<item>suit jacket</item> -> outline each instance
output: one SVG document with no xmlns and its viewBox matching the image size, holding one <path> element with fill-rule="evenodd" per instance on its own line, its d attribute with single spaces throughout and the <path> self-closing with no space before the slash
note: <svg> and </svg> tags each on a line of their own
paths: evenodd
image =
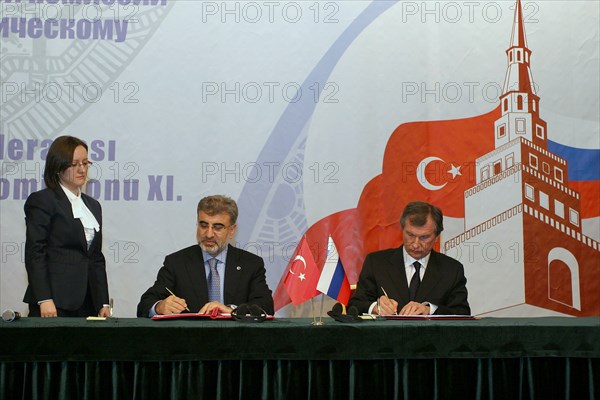
<svg viewBox="0 0 600 400">
<path fill-rule="evenodd" d="M 360 312 L 366 313 L 372 303 L 383 294 L 381 287 L 385 289 L 390 298 L 398 301 L 398 312 L 409 302 L 409 292 L 404 263 L 403 251 L 401 247 L 370 253 L 365 259 L 356 290 L 348 305 L 357 307 Z M 422 280 L 415 301 L 420 302 L 428 302 L 438 306 L 435 314 L 447 315 L 451 314 L 464 315 L 470 315 L 470 309 L 467 299 L 466 281 L 463 265 L 456 260 L 438 252 L 432 251 Z"/>
<path fill-rule="evenodd" d="M 57 308 L 68 310 L 77 310 L 82 306 L 89 286 L 94 308 L 99 311 L 104 304 L 108 304 L 109 300 L 105 259 L 102 253 L 102 210 L 98 201 L 82 193 L 82 200 L 95 217 L 100 225 L 100 230 L 96 233 L 88 250 L 83 226 L 80 220 L 74 218 L 71 204 L 61 187 L 54 189 L 47 188 L 31 194 L 26 201 L 24 208 L 26 225 L 25 262 L 28 278 L 28 284 L 23 301 L 30 304 L 35 304 L 40 300 L 53 299 Z"/>
<path fill-rule="evenodd" d="M 178 296 L 186 300 L 189 309 L 193 312 L 198 312 L 208 301 L 208 289 L 203 256 L 200 246 L 196 244 L 169 255 L 165 259 L 154 284 L 142 296 L 137 308 L 137 317 L 148 317 L 150 308 L 157 302 L 169 296 L 166 286 Z M 229 245 L 225 265 L 224 288 L 224 303 L 238 305 L 246 303 L 259 305 L 269 314 L 274 314 L 274 307 L 271 292 L 266 282 L 266 272 L 263 259 L 251 253 Z"/>
</svg>

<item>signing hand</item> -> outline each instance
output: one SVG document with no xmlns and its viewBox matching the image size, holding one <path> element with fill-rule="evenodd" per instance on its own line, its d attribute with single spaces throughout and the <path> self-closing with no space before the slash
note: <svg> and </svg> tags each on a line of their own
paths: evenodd
<svg viewBox="0 0 600 400">
<path fill-rule="evenodd" d="M 161 301 L 156 305 L 155 310 L 158 314 L 176 314 L 180 313 L 187 308 L 186 300 L 172 295 Z"/>
<path fill-rule="evenodd" d="M 378 306 L 379 304 L 380 309 L 377 310 L 379 315 L 393 315 L 397 314 L 397 312 L 398 302 L 392 299 L 391 299 L 384 295 L 382 295 L 379 299 Z"/>
<path fill-rule="evenodd" d="M 199 310 L 199 313 L 204 314 L 209 314 L 213 312 L 217 311 L 221 313 L 230 313 L 234 310 L 232 308 L 225 305 L 219 302 L 215 301 L 207 303 Z"/>
<path fill-rule="evenodd" d="M 429 315 L 430 311 L 430 309 L 429 305 L 424 305 L 420 303 L 412 301 L 411 301 L 405 305 L 400 311 L 400 315 Z"/>
</svg>

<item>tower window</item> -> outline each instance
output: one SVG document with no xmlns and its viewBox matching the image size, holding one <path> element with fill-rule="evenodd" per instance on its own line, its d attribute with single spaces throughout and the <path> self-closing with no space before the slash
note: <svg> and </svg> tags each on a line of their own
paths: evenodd
<svg viewBox="0 0 600 400">
<path fill-rule="evenodd" d="M 579 213 L 575 210 L 571 208 L 569 208 L 569 220 L 573 225 L 578 226 L 579 226 Z"/>
<path fill-rule="evenodd" d="M 484 181 L 490 178 L 489 174 L 490 176 L 489 171 L 489 166 L 487 165 L 481 169 L 481 181 Z"/>
<path fill-rule="evenodd" d="M 538 111 L 537 110 L 537 103 L 535 99 L 533 100 L 532 101 L 532 107 L 534 112 Z"/>
<path fill-rule="evenodd" d="M 509 54 L 509 57 L 511 63 L 513 60 L 513 53 L 512 50 Z"/>
<path fill-rule="evenodd" d="M 516 133 L 519 134 L 525 134 L 525 130 L 526 123 L 525 119 L 521 118 L 517 118 L 516 120 L 515 118 L 516 126 Z"/>
<path fill-rule="evenodd" d="M 557 167 L 554 167 L 554 178 L 559 182 L 563 183 L 563 170 Z"/>
<path fill-rule="evenodd" d="M 501 160 L 496 160 L 498 161 L 495 161 L 493 166 L 494 170 L 494 175 L 497 175 L 501 173 L 502 169 Z"/>
<path fill-rule="evenodd" d="M 522 110 L 523 108 L 523 96 L 519 95 L 517 97 L 517 108 L 518 110 Z"/>
<path fill-rule="evenodd" d="M 542 165 L 542 170 L 545 174 L 549 174 L 550 172 L 550 167 L 548 163 L 547 162 L 543 162 Z"/>
<path fill-rule="evenodd" d="M 554 209 L 555 215 L 561 218 L 564 218 L 564 204 L 561 202 L 557 200 L 555 200 L 554 203 Z"/>
<path fill-rule="evenodd" d="M 544 208 L 545 209 L 549 210 L 549 198 L 547 194 L 541 191 L 539 193 L 539 200 L 540 206 Z"/>
<path fill-rule="evenodd" d="M 511 153 L 505 157 L 505 161 L 506 167 L 507 169 L 513 166 L 514 164 L 514 153 Z"/>
<path fill-rule="evenodd" d="M 503 111 L 506 112 L 508 111 L 508 100 L 506 97 L 503 102 Z"/>
<path fill-rule="evenodd" d="M 516 54 L 517 56 L 517 61 L 520 62 L 521 60 L 521 53 L 518 49 Z"/>
<path fill-rule="evenodd" d="M 533 186 L 529 185 L 530 184 L 525 184 L 525 197 L 530 200 L 533 201 L 535 201 L 535 197 L 534 190 Z"/>
<path fill-rule="evenodd" d="M 498 127 L 497 137 L 498 139 L 502 138 L 506 136 L 506 124 L 503 124 Z"/>
<path fill-rule="evenodd" d="M 540 125 L 536 125 L 536 136 L 541 139 L 545 139 L 545 136 L 544 127 Z"/>
<path fill-rule="evenodd" d="M 532 168 L 537 169 L 538 169 L 538 157 L 532 154 L 529 154 L 529 164 Z"/>
</svg>

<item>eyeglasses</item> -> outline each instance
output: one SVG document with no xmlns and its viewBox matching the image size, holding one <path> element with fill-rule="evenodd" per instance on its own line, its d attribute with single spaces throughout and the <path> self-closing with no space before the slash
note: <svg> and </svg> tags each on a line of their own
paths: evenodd
<svg viewBox="0 0 600 400">
<path fill-rule="evenodd" d="M 214 233 L 219 233 L 230 227 L 220 223 L 212 224 L 210 224 L 204 221 L 199 221 L 198 223 L 198 227 L 203 230 L 208 230 L 210 226 L 211 227 Z"/>
<path fill-rule="evenodd" d="M 75 162 L 71 163 L 70 167 L 77 168 L 78 166 L 82 166 L 84 168 L 89 168 L 89 167 L 94 164 L 90 161 L 85 161 L 81 162 Z"/>
</svg>

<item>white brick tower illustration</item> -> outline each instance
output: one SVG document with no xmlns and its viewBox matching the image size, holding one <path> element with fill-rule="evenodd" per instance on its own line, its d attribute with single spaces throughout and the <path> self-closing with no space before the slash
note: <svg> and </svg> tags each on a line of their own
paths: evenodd
<svg viewBox="0 0 600 400">
<path fill-rule="evenodd" d="M 531 52 L 527 46 L 521 2 L 517 0 L 510 46 L 507 50 L 508 65 L 500 105 L 501 116 L 494 123 L 495 149 L 476 160 L 476 185 L 465 192 L 465 225 L 463 233 L 444 242 L 442 251 L 459 259 L 465 265 L 471 306 L 474 314 L 491 315 L 550 315 L 558 313 L 577 316 L 600 315 L 600 286 L 600 258 L 599 243 L 582 233 L 579 193 L 569 188 L 567 161 L 547 150 L 547 124 L 540 117 L 540 99 L 536 92 L 530 66 Z"/>
</svg>

